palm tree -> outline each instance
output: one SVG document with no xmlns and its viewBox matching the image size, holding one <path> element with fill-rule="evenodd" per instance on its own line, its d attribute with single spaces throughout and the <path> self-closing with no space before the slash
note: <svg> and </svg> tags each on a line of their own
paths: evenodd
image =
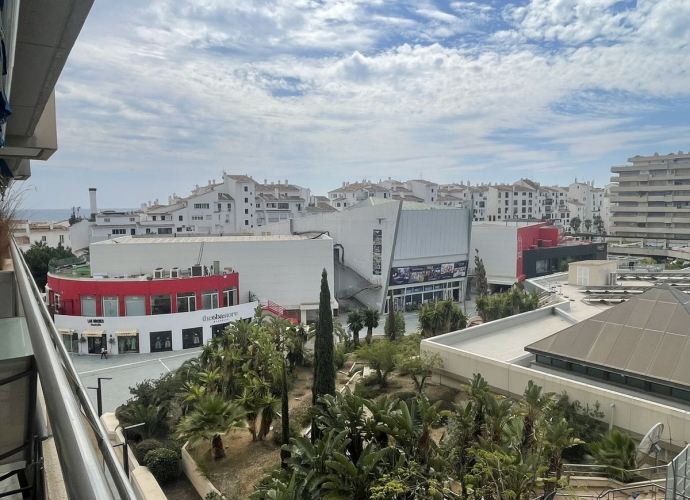
<svg viewBox="0 0 690 500">
<path fill-rule="evenodd" d="M 348 331 L 352 334 L 354 342 L 355 347 L 359 347 L 360 344 L 359 333 L 364 327 L 363 318 L 359 311 L 349 311 L 347 320 L 348 326 Z"/>
<path fill-rule="evenodd" d="M 370 344 L 372 337 L 374 328 L 378 327 L 379 323 L 379 311 L 374 308 L 367 308 L 363 314 L 363 321 L 364 325 L 367 329 L 366 340 L 367 344 Z"/>
<path fill-rule="evenodd" d="M 592 220 L 590 219 L 585 219 L 584 221 L 584 225 L 587 232 L 589 232 L 592 226 Z"/>
<path fill-rule="evenodd" d="M 636 469 L 636 447 L 634 441 L 626 434 L 616 429 L 613 429 L 605 434 L 599 442 L 595 442 L 588 445 L 591 455 L 587 456 L 587 461 L 595 464 L 607 466 L 607 472 L 613 477 L 621 480 L 625 482 L 630 479 L 631 475 L 630 471 Z"/>
<path fill-rule="evenodd" d="M 544 485 L 545 493 L 553 491 L 558 484 L 561 477 L 563 466 L 563 451 L 568 448 L 583 443 L 579 438 L 572 436 L 573 429 L 569 427 L 566 418 L 560 420 L 552 423 L 547 423 L 544 430 L 543 439 L 549 460 L 549 473 L 554 475 L 555 481 L 547 480 Z"/>
<path fill-rule="evenodd" d="M 570 220 L 570 226 L 573 232 L 577 233 L 580 227 L 582 222 L 580 218 L 576 216 Z"/>
<path fill-rule="evenodd" d="M 523 394 L 523 398 L 519 403 L 524 422 L 524 432 L 521 450 L 523 457 L 528 449 L 532 448 L 536 442 L 536 424 L 542 417 L 546 410 L 553 401 L 554 393 L 542 393 L 542 387 L 537 385 L 530 379 L 526 388 Z"/>
<path fill-rule="evenodd" d="M 189 440 L 191 446 L 195 446 L 205 440 L 210 440 L 214 459 L 219 460 L 225 456 L 221 435 L 235 429 L 240 429 L 244 427 L 245 413 L 243 409 L 234 402 L 226 401 L 219 394 L 203 396 L 197 403 L 193 411 L 187 416 L 182 418 L 177 427 L 176 438 Z"/>
</svg>

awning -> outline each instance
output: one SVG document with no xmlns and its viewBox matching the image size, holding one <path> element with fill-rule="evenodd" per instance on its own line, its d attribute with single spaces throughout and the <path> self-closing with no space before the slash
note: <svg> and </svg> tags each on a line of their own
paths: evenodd
<svg viewBox="0 0 690 500">
<path fill-rule="evenodd" d="M 138 329 L 118 329 L 116 330 L 115 331 L 115 335 L 119 337 L 136 336 L 138 335 Z"/>
<path fill-rule="evenodd" d="M 105 330 L 99 329 L 87 329 L 82 332 L 82 336 L 87 337 L 101 337 L 104 333 L 105 335 Z"/>
<path fill-rule="evenodd" d="M 75 333 L 75 331 L 74 329 L 66 328 L 59 328 L 58 331 L 58 333 L 63 334 L 71 334 Z"/>
</svg>

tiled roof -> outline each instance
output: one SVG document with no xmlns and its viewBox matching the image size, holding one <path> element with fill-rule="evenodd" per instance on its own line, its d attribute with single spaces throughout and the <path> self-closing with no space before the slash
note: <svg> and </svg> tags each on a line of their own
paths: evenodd
<svg viewBox="0 0 690 500">
<path fill-rule="evenodd" d="M 367 183 L 356 182 L 345 186 L 342 186 L 336 189 L 329 191 L 329 193 L 338 192 L 352 192 L 367 188 L 371 186 L 371 184 Z"/>
<path fill-rule="evenodd" d="M 414 179 L 407 182 L 416 182 L 421 184 L 437 186 L 438 185 L 437 183 L 421 179 Z"/>
<path fill-rule="evenodd" d="M 600 368 L 607 371 L 676 384 L 686 387 L 690 386 L 690 297 L 668 285 L 661 285 L 574 325 L 526 347 L 529 352 Z"/>
<path fill-rule="evenodd" d="M 333 207 L 327 202 L 318 201 L 316 206 L 311 205 L 306 208 L 306 211 L 314 213 L 323 212 L 337 212 L 337 209 Z"/>
</svg>

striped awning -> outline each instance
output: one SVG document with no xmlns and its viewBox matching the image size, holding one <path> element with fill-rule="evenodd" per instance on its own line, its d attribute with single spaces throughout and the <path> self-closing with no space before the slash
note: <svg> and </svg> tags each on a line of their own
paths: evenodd
<svg viewBox="0 0 690 500">
<path fill-rule="evenodd" d="M 105 330 L 101 329 L 87 329 L 82 332 L 83 337 L 101 337 L 105 332 Z"/>
<path fill-rule="evenodd" d="M 115 331 L 115 335 L 119 337 L 134 336 L 138 335 L 138 329 L 118 329 L 116 330 Z"/>
<path fill-rule="evenodd" d="M 63 334 L 71 334 L 75 333 L 75 330 L 70 328 L 59 328 L 58 331 L 58 333 Z"/>
</svg>

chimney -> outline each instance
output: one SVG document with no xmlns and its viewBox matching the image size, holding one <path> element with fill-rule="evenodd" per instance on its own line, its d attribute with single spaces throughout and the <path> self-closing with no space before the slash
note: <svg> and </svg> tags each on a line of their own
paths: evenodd
<svg viewBox="0 0 690 500">
<path fill-rule="evenodd" d="M 346 185 L 345 181 L 342 182 L 342 187 L 345 187 Z"/>
<path fill-rule="evenodd" d="M 275 198 L 279 198 L 279 189 L 280 188 L 276 187 L 274 189 L 274 194 Z"/>
<path fill-rule="evenodd" d="M 49 224 L 49 229 L 52 231 L 54 229 L 54 225 L 53 221 L 50 221 Z"/>
<path fill-rule="evenodd" d="M 142 211 L 146 211 L 147 207 L 147 204 L 146 203 L 142 203 L 141 205 L 141 209 Z"/>
<path fill-rule="evenodd" d="M 172 205 L 172 196 L 169 196 L 168 199 L 168 205 Z"/>
<path fill-rule="evenodd" d="M 285 183 L 285 185 L 288 185 L 288 181 L 286 178 Z"/>
<path fill-rule="evenodd" d="M 264 185 L 268 184 L 267 183 L 267 179 L 264 179 Z"/>
<path fill-rule="evenodd" d="M 96 188 L 89 188 L 90 204 L 90 212 L 92 216 L 94 216 L 98 213 L 97 204 Z"/>
</svg>

